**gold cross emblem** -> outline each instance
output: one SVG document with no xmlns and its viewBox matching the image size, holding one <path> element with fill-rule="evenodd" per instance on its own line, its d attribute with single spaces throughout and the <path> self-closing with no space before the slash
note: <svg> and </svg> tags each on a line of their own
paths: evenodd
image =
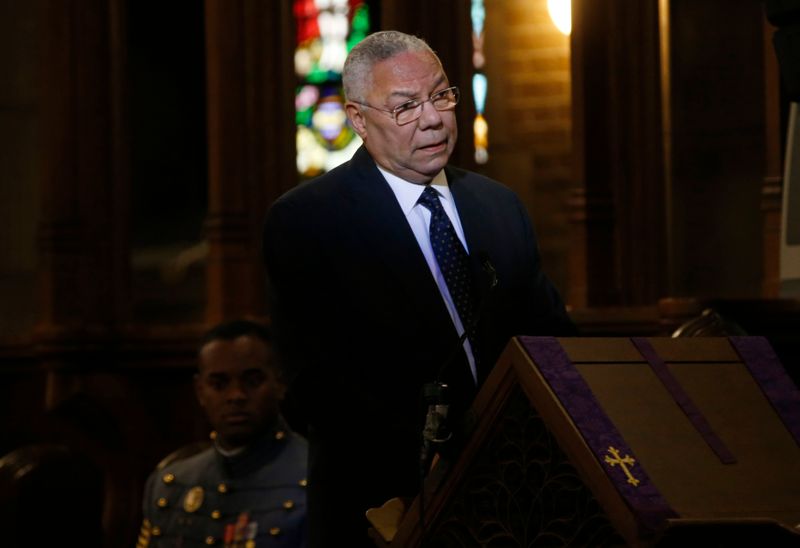
<svg viewBox="0 0 800 548">
<path fill-rule="evenodd" d="M 635 464 L 636 460 L 629 455 L 622 457 L 617 449 L 611 446 L 607 449 L 610 455 L 606 455 L 604 460 L 611 466 L 619 465 L 622 470 L 628 479 L 627 480 L 628 483 L 634 486 L 638 486 L 640 480 L 634 477 L 631 473 L 629 467 Z"/>
</svg>

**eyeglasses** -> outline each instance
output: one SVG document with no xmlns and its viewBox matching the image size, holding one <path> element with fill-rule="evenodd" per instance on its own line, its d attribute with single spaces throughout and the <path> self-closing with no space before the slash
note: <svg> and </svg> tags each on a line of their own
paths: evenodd
<svg viewBox="0 0 800 548">
<path fill-rule="evenodd" d="M 428 99 L 422 100 L 416 99 L 412 99 L 401 104 L 391 110 L 379 108 L 359 101 L 353 101 L 364 106 L 391 114 L 396 123 L 401 126 L 412 122 L 421 117 L 424 103 L 429 101 L 437 111 L 445 111 L 453 109 L 458 103 L 460 98 L 460 93 L 458 87 L 453 86 L 431 94 Z"/>
</svg>

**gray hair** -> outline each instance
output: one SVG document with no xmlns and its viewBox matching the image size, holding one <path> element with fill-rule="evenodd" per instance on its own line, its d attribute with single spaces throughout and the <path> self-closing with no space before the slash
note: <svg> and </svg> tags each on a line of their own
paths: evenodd
<svg viewBox="0 0 800 548">
<path fill-rule="evenodd" d="M 404 52 L 427 52 L 439 61 L 438 56 L 422 38 L 396 31 L 389 30 L 373 33 L 357 44 L 350 52 L 345 62 L 342 75 L 345 99 L 364 103 L 366 91 L 371 83 L 373 65 Z"/>
</svg>

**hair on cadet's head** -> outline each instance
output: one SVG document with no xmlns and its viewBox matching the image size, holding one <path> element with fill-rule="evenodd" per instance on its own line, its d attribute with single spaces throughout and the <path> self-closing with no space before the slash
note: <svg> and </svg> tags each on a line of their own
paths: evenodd
<svg viewBox="0 0 800 548">
<path fill-rule="evenodd" d="M 270 329 L 265 325 L 256 321 L 243 319 L 236 319 L 217 324 L 208 330 L 201 339 L 198 349 L 200 353 L 205 346 L 215 341 L 232 341 L 243 336 L 249 336 L 261 340 L 269 349 L 271 346 L 272 338 Z M 282 368 L 276 360 L 271 359 L 266 363 L 277 370 L 279 375 L 283 375 L 284 373 Z M 202 370 L 202 359 L 200 365 Z"/>
<path fill-rule="evenodd" d="M 201 339 L 200 348 L 215 340 L 233 340 L 242 336 L 253 336 L 267 343 L 271 343 L 271 333 L 268 327 L 256 321 L 241 319 L 237 319 L 218 324 L 208 330 Z"/>
</svg>

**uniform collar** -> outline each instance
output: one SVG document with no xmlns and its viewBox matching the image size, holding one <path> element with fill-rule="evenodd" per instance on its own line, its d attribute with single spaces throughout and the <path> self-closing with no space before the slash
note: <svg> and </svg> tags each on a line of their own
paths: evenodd
<svg viewBox="0 0 800 548">
<path fill-rule="evenodd" d="M 268 462 L 276 458 L 288 441 L 292 433 L 284 419 L 279 416 L 275 423 L 249 445 L 239 450 L 229 451 L 222 451 L 216 444 L 214 445 L 216 457 L 229 476 L 233 478 L 251 474 Z"/>
</svg>

